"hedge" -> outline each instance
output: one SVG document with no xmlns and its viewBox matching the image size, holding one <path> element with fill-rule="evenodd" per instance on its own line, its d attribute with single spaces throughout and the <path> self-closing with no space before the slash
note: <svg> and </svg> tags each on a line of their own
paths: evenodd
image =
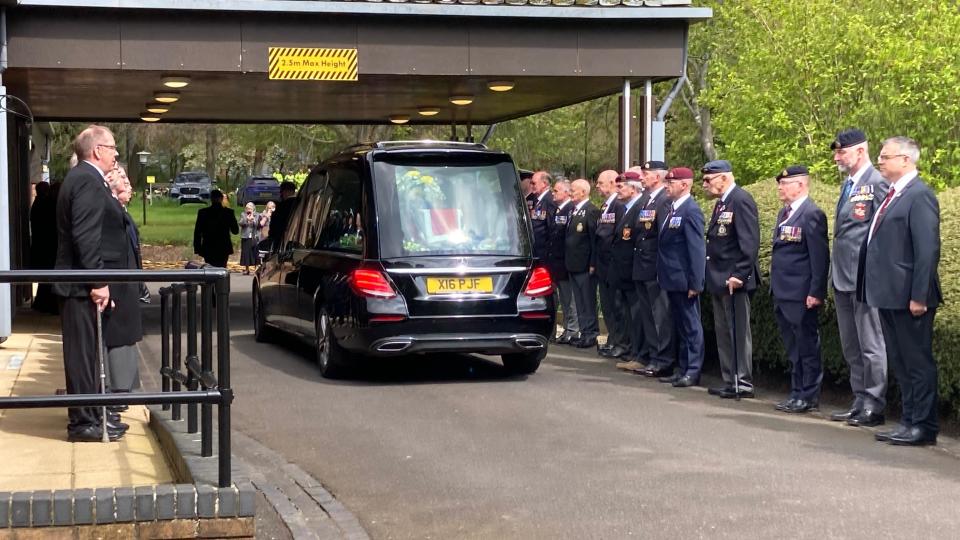
<svg viewBox="0 0 960 540">
<path fill-rule="evenodd" d="M 939 372 L 939 387 L 942 410 L 955 417 L 960 416 L 960 359 L 955 354 L 960 348 L 960 305 L 950 302 L 960 294 L 960 280 L 955 279 L 960 270 L 960 188 L 952 188 L 938 194 L 941 211 L 941 255 L 939 270 L 945 303 L 938 308 L 935 320 L 933 349 Z M 773 224 L 782 205 L 777 196 L 776 181 L 765 180 L 745 187 L 757 201 L 760 218 L 761 236 L 760 263 L 763 282 L 753 298 L 751 313 L 754 369 L 758 372 L 782 373 L 786 377 L 790 370 L 774 315 L 772 300 L 769 290 L 769 274 Z M 848 370 L 841 351 L 832 287 L 820 314 L 820 325 L 825 381 L 847 386 Z M 836 200 L 839 195 L 839 186 L 812 181 L 810 196 L 828 216 L 831 243 Z M 703 320 L 705 331 L 712 333 L 713 324 L 710 302 L 703 303 Z M 714 201 L 697 196 L 706 217 L 711 215 Z M 890 371 L 891 403 L 898 402 L 895 379 Z"/>
</svg>

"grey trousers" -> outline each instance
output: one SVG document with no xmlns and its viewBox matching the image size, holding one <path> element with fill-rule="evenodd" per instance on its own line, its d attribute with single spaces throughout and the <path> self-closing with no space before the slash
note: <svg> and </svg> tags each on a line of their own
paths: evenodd
<svg viewBox="0 0 960 540">
<path fill-rule="evenodd" d="M 638 297 L 638 301 L 632 306 L 634 324 L 642 326 L 643 343 L 633 344 L 638 357 L 648 362 L 648 366 L 659 369 L 672 366 L 675 361 L 675 349 L 673 339 L 673 320 L 670 311 L 668 295 L 661 290 L 657 281 L 634 281 Z"/>
<path fill-rule="evenodd" d="M 112 392 L 127 392 L 140 388 L 139 365 L 139 356 L 136 345 L 114 347 L 108 350 L 105 363 L 108 389 Z"/>
<path fill-rule="evenodd" d="M 856 401 L 854 408 L 868 407 L 877 412 L 882 412 L 885 406 L 888 367 L 887 354 L 878 310 L 856 300 L 856 293 L 835 291 L 836 312 L 843 355 L 848 365 L 850 373 L 850 384 Z"/>
<path fill-rule="evenodd" d="M 723 379 L 725 383 L 732 386 L 734 382 L 734 365 L 732 333 L 732 318 L 734 306 L 736 311 L 737 349 L 736 363 L 738 384 L 741 390 L 753 388 L 752 379 L 752 336 L 750 322 L 750 298 L 747 292 L 738 290 L 734 295 L 724 294 L 712 294 L 714 325 L 718 349 L 718 355 Z"/>
<path fill-rule="evenodd" d="M 571 281 L 567 279 L 556 281 L 559 299 L 563 315 L 563 326 L 564 330 L 563 335 L 574 337 L 579 333 L 579 326 L 576 308 L 576 302 L 573 294 Z"/>
</svg>

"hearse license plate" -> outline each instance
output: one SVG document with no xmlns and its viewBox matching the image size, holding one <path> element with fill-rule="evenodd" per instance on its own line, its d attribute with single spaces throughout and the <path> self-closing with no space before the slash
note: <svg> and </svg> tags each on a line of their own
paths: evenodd
<svg viewBox="0 0 960 540">
<path fill-rule="evenodd" d="M 493 284 L 492 277 L 486 277 L 459 277 L 427 278 L 427 290 L 429 294 L 446 294 L 469 293 L 493 293 Z"/>
</svg>

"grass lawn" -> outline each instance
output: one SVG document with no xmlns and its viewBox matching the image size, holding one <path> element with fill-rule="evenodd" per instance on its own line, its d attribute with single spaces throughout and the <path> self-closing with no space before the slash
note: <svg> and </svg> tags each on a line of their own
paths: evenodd
<svg viewBox="0 0 960 540">
<path fill-rule="evenodd" d="M 148 204 L 146 214 L 146 225 L 143 224 L 142 198 L 135 197 L 128 206 L 128 210 L 140 230 L 141 243 L 160 246 L 166 245 L 185 246 L 192 246 L 194 227 L 198 210 L 207 206 L 209 203 L 200 204 L 196 203 L 180 205 L 176 201 L 168 199 L 154 198 L 153 204 Z M 233 237 L 236 250 L 239 245 L 240 239 L 238 235 Z M 240 209 L 234 209 L 238 215 Z"/>
</svg>

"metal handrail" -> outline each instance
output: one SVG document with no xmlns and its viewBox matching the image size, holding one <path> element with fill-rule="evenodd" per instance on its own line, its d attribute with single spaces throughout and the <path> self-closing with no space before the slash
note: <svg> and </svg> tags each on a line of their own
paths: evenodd
<svg viewBox="0 0 960 540">
<path fill-rule="evenodd" d="M 71 394 L 65 395 L 0 397 L 0 410 L 9 409 L 108 406 L 113 405 L 162 405 L 165 410 L 173 406 L 172 420 L 180 420 L 180 405 L 188 404 L 188 433 L 197 432 L 196 404 L 201 404 L 201 456 L 212 457 L 212 405 L 218 406 L 218 485 L 225 488 L 231 486 L 231 408 L 233 393 L 230 384 L 229 302 L 230 286 L 229 273 L 226 269 L 207 267 L 193 270 L 122 270 L 118 269 L 86 270 L 73 269 L 0 271 L 0 283 L 112 283 L 135 282 L 184 282 L 161 288 L 161 393 Z M 181 358 L 180 297 L 187 294 L 187 356 Z M 214 300 L 216 300 L 217 370 L 213 373 L 212 316 Z M 197 354 L 197 283 L 201 284 L 199 365 Z M 181 359 L 188 370 L 186 374 L 179 373 Z M 181 380 L 186 382 L 187 390 L 179 391 Z"/>
</svg>

